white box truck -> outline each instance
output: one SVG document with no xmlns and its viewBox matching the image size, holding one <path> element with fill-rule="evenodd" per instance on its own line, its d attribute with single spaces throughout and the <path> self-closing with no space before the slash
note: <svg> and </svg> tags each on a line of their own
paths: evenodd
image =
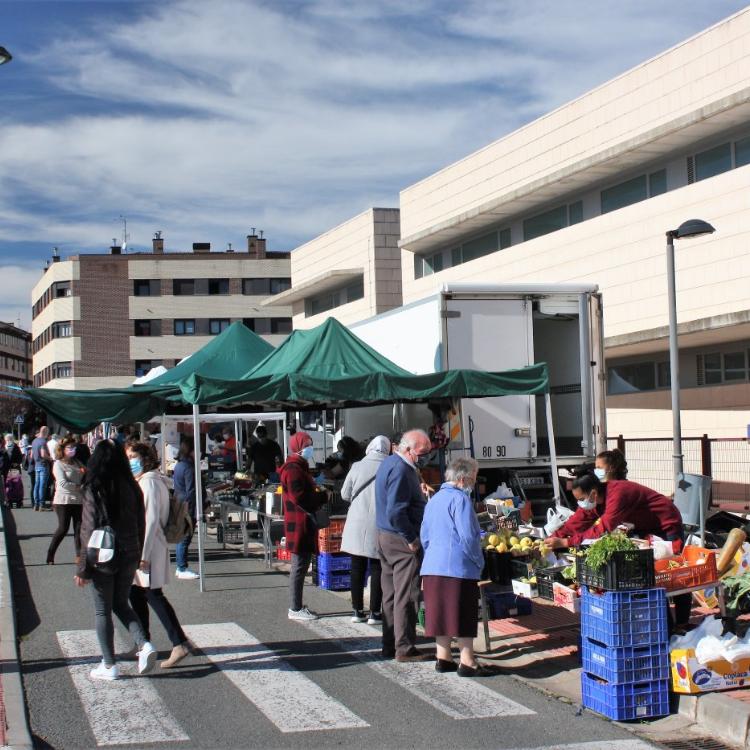
<svg viewBox="0 0 750 750">
<path fill-rule="evenodd" d="M 400 366 L 416 374 L 460 368 L 499 372 L 545 361 L 550 369 L 551 412 L 557 461 L 561 466 L 572 466 L 590 461 L 605 447 L 605 374 L 603 350 L 601 297 L 595 284 L 484 284 L 448 283 L 431 296 L 350 326 L 353 333 Z M 449 457 L 453 451 L 472 452 L 481 465 L 480 473 L 488 474 L 488 469 L 525 470 L 551 462 L 544 398 L 537 396 L 508 396 L 499 398 L 463 399 L 460 410 L 461 436 L 449 444 Z M 398 408 L 382 407 L 346 410 L 343 415 L 344 432 L 362 440 L 378 431 L 388 434 L 398 428 L 431 425 L 432 417 L 425 405 L 407 405 Z"/>
</svg>

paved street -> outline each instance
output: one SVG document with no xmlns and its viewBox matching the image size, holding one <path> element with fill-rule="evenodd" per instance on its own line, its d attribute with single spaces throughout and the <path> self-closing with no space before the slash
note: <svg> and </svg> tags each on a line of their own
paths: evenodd
<svg viewBox="0 0 750 750">
<path fill-rule="evenodd" d="M 93 684 L 86 675 L 97 658 L 90 593 L 73 587 L 72 537 L 62 543 L 54 568 L 45 564 L 45 552 L 55 520 L 53 513 L 33 513 L 28 507 L 14 512 L 19 543 L 10 545 L 19 613 L 22 667 L 32 731 L 40 747 L 74 749 L 116 745 L 189 748 L 293 747 L 357 745 L 367 747 L 433 747 L 572 748 L 635 750 L 651 747 L 626 731 L 588 713 L 577 717 L 575 707 L 549 698 L 506 674 L 478 682 L 435 674 L 432 665 L 402 665 L 378 659 L 379 635 L 375 628 L 349 623 L 346 598 L 310 587 L 306 602 L 327 617 L 307 625 L 286 620 L 286 574 L 265 571 L 262 562 L 244 559 L 209 545 L 207 592 L 200 595 L 196 582 L 174 581 L 166 590 L 189 634 L 202 652 L 171 672 L 156 670 L 151 677 Z M 152 626 L 154 643 L 165 653 L 169 648 L 166 636 L 157 621 Z M 124 667 L 129 677 L 134 667 Z"/>
</svg>

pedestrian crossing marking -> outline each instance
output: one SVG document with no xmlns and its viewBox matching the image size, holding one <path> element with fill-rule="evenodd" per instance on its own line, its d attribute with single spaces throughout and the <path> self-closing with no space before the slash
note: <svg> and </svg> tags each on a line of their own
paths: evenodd
<svg viewBox="0 0 750 750">
<path fill-rule="evenodd" d="M 334 698 L 326 693 L 315 683 L 238 625 L 229 623 L 184 626 L 187 636 L 224 675 L 283 733 L 370 727 L 367 723 Z"/>
<path fill-rule="evenodd" d="M 582 742 L 563 744 L 548 745 L 531 748 L 511 748 L 507 750 L 655 750 L 656 746 L 647 742 L 635 739 L 626 739 L 624 740 L 601 740 L 590 742 Z"/>
<path fill-rule="evenodd" d="M 387 679 L 398 685 L 453 719 L 470 719 L 533 715 L 534 711 L 473 680 L 459 677 L 455 674 L 436 674 L 433 662 L 401 664 L 392 660 L 382 660 L 380 653 L 382 644 L 380 635 L 365 623 L 351 623 L 347 617 L 325 617 L 320 619 L 302 623 L 320 637 L 341 642 L 347 652 Z"/>
<path fill-rule="evenodd" d="M 150 743 L 184 741 L 190 739 L 171 714 L 154 686 L 147 677 L 139 677 L 136 662 L 119 662 L 118 667 L 123 678 L 110 682 L 90 679 L 90 670 L 102 660 L 99 644 L 94 630 L 58 631 L 57 638 L 61 651 L 68 663 L 68 669 L 98 746 L 117 745 L 144 745 Z"/>
</svg>

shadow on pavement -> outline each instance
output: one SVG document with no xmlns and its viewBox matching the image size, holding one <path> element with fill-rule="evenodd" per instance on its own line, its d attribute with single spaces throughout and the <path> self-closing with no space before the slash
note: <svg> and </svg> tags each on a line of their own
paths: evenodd
<svg viewBox="0 0 750 750">
<path fill-rule="evenodd" d="M 39 626 L 41 621 L 32 595 L 17 533 L 16 522 L 12 512 L 4 509 L 6 536 L 6 544 L 11 576 L 11 583 L 15 607 L 17 634 L 19 639 L 31 633 Z"/>
</svg>

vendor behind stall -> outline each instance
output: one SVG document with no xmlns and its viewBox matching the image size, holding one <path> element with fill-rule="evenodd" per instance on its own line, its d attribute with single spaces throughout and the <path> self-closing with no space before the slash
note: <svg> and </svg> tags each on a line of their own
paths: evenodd
<svg viewBox="0 0 750 750">
<path fill-rule="evenodd" d="M 611 480 L 625 480 L 627 477 L 627 464 L 624 454 L 618 449 L 614 449 L 601 452 L 596 456 L 594 473 L 601 482 L 605 482 Z"/>
<path fill-rule="evenodd" d="M 281 446 L 274 440 L 268 437 L 267 428 L 261 424 L 255 430 L 257 441 L 250 446 L 250 461 L 254 475 L 264 477 L 270 481 L 278 481 L 278 471 L 284 460 Z"/>
</svg>

